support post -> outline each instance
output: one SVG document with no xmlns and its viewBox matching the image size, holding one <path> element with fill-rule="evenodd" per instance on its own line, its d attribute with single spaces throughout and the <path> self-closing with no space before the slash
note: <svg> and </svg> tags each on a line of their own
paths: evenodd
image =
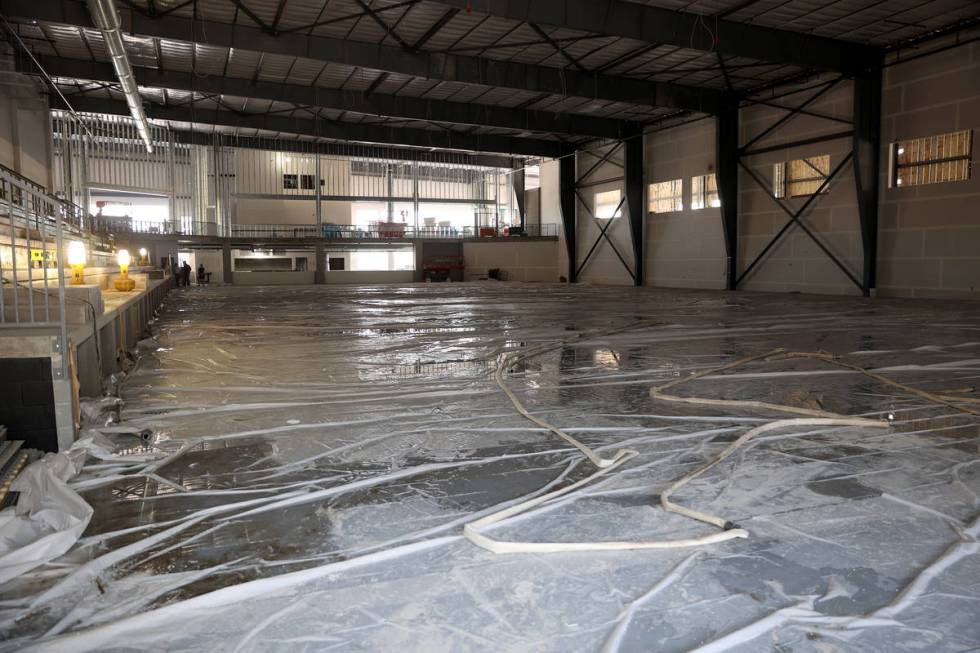
<svg viewBox="0 0 980 653">
<path fill-rule="evenodd" d="M 494 170 L 494 217 L 493 222 L 494 234 L 499 236 L 499 225 L 500 203 L 499 192 L 500 194 L 499 170 Z"/>
<path fill-rule="evenodd" d="M 517 159 L 512 165 L 511 181 L 516 199 L 519 222 L 519 226 L 523 229 L 525 228 L 525 172 L 523 162 Z"/>
<path fill-rule="evenodd" d="M 166 154 L 166 163 L 168 174 L 168 180 L 170 193 L 169 212 L 169 217 L 171 229 L 171 233 L 175 234 L 179 233 L 179 228 L 177 210 L 177 192 L 175 146 L 174 133 L 168 129 L 168 146 Z"/>
<path fill-rule="evenodd" d="M 314 182 L 315 196 L 315 213 L 316 231 L 317 237 L 321 237 L 323 233 L 322 226 L 322 205 L 321 198 L 322 194 L 321 177 L 321 158 L 319 153 L 315 153 L 315 178 Z"/>
<path fill-rule="evenodd" d="M 734 101 L 728 103 L 726 107 L 716 118 L 716 181 L 721 207 L 722 224 L 727 257 L 726 276 L 726 290 L 737 290 L 738 269 L 738 183 L 739 139 L 738 102 Z"/>
<path fill-rule="evenodd" d="M 878 240 L 880 140 L 882 72 L 880 62 L 875 62 L 869 69 L 855 77 L 853 105 L 854 131 L 853 144 L 855 184 L 863 247 L 863 261 L 862 292 L 864 296 L 874 296 L 876 292 L 877 250 Z"/>
<path fill-rule="evenodd" d="M 389 163 L 385 165 L 386 177 L 387 208 L 387 223 L 394 223 L 394 204 L 393 200 L 394 192 L 394 182 L 393 165 Z"/>
<path fill-rule="evenodd" d="M 634 264 L 633 273 L 635 286 L 643 286 L 644 276 L 645 243 L 644 226 L 646 213 L 643 205 L 644 183 L 644 138 L 641 131 L 640 135 L 625 140 L 625 191 L 633 248 Z"/>
<path fill-rule="evenodd" d="M 324 247 L 322 242 L 316 242 L 314 245 L 314 284 L 325 284 L 325 275 L 327 264 L 324 253 Z"/>
<path fill-rule="evenodd" d="M 415 234 L 418 238 L 419 228 L 419 164 L 416 160 L 411 163 L 412 170 L 413 188 L 413 202 L 414 224 Z"/>
<path fill-rule="evenodd" d="M 224 284 L 233 285 L 233 280 L 231 248 L 230 243 L 224 243 L 222 246 L 222 276 Z"/>
<path fill-rule="evenodd" d="M 576 178 L 576 162 L 577 156 L 574 150 L 565 152 L 559 162 L 559 201 L 568 261 L 568 282 L 573 284 L 576 280 L 577 229 L 576 212 L 576 196 L 575 192 Z"/>
<path fill-rule="evenodd" d="M 91 203 L 90 198 L 91 194 L 89 174 L 89 160 L 92 155 L 93 142 L 82 133 L 80 139 L 82 154 L 80 163 L 81 173 L 81 185 L 80 200 L 76 202 L 87 211 Z"/>
<path fill-rule="evenodd" d="M 214 203 L 214 212 L 215 226 L 213 227 L 217 235 L 223 235 L 222 226 L 223 222 L 224 202 L 224 198 L 222 193 L 221 164 L 221 155 L 220 136 L 215 135 L 215 140 L 212 147 L 213 165 Z"/>
</svg>

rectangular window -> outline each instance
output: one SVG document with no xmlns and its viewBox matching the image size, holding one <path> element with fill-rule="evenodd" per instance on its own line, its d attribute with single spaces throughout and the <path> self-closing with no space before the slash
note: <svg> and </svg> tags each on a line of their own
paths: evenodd
<svg viewBox="0 0 980 653">
<path fill-rule="evenodd" d="M 369 251 L 361 249 L 344 252 L 326 252 L 329 270 L 368 271 L 405 271 L 414 270 L 415 266 L 414 250 L 403 248 L 393 248 L 389 249 L 373 249 Z M 339 267 L 334 267 L 335 263 Z"/>
<path fill-rule="evenodd" d="M 610 191 L 596 193 L 594 197 L 594 214 L 596 218 L 603 219 L 608 219 L 621 217 L 622 213 L 621 206 L 621 192 L 619 189 Z"/>
<path fill-rule="evenodd" d="M 696 176 L 691 178 L 691 209 L 696 210 L 708 207 L 719 207 L 720 205 L 715 174 L 707 174 L 709 175 Z"/>
<path fill-rule="evenodd" d="M 315 188 L 314 183 L 315 185 L 314 175 L 302 174 L 300 177 L 300 188 L 305 189 L 311 190 Z"/>
<path fill-rule="evenodd" d="M 774 164 L 773 181 L 773 188 L 774 196 L 778 198 L 789 197 L 800 197 L 812 195 L 822 187 L 821 193 L 829 192 L 829 186 L 822 186 L 830 173 L 830 155 L 820 155 L 801 159 L 794 160 L 784 163 Z"/>
<path fill-rule="evenodd" d="M 283 174 L 283 189 L 298 189 L 298 175 L 294 174 Z"/>
<path fill-rule="evenodd" d="M 666 213 L 679 211 L 683 211 L 683 200 L 682 179 L 676 179 L 667 181 L 650 184 L 648 190 L 648 209 L 650 213 Z"/>
<path fill-rule="evenodd" d="M 970 178 L 972 151 L 972 130 L 966 130 L 934 136 L 900 141 L 891 145 L 891 173 L 890 186 L 910 186 L 966 180 Z"/>
</svg>

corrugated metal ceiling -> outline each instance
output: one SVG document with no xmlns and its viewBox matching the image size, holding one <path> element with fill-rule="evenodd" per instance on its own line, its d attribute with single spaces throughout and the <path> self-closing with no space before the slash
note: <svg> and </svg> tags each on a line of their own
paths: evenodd
<svg viewBox="0 0 980 653">
<path fill-rule="evenodd" d="M 806 72 L 800 66 L 728 56 L 721 62 L 717 53 L 593 34 L 545 25 L 537 26 L 469 11 L 448 12 L 446 5 L 424 0 L 365 0 L 373 15 L 357 0 L 204 0 L 182 7 L 184 0 L 155 0 L 154 11 L 212 21 L 261 26 L 279 31 L 284 39 L 291 33 L 309 34 L 409 49 L 426 36 L 422 51 L 437 53 L 449 52 L 469 56 L 716 89 L 745 90 Z M 135 65 L 190 73 L 414 97 L 647 122 L 658 120 L 677 111 L 647 105 L 622 103 L 425 78 L 284 55 L 151 38 L 126 37 L 126 46 Z M 980 13 L 977 2 L 968 0 L 717 0 L 629 0 L 649 5 L 703 14 L 709 31 L 712 19 L 719 18 L 871 44 L 882 45 L 934 30 Z M 100 32 L 66 25 L 21 23 L 17 29 L 37 53 L 85 60 L 108 61 Z M 513 130 L 468 125 L 446 126 L 325 109 L 321 115 L 344 121 L 379 121 L 422 129 L 452 129 L 474 133 L 517 133 Z M 295 105 L 258 99 L 224 97 L 220 100 L 245 112 L 296 111 Z M 189 92 L 143 89 L 147 101 L 171 105 L 189 101 Z M 84 84 L 72 90 L 115 97 L 115 90 Z M 149 11 L 147 0 L 127 0 L 126 4 Z M 218 103 L 200 96 L 194 103 L 202 107 Z M 429 31 L 442 21 L 439 31 Z"/>
</svg>

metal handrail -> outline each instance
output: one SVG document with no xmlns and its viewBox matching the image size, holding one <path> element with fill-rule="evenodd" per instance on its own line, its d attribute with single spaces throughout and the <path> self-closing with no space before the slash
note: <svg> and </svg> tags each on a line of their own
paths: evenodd
<svg viewBox="0 0 980 653">
<path fill-rule="evenodd" d="M 415 226 L 399 223 L 377 223 L 366 225 L 344 225 L 325 223 L 318 229 L 316 225 L 280 224 L 230 225 L 229 235 L 235 237 L 256 237 L 272 239 L 325 238 L 331 240 L 352 240 L 356 241 L 373 240 L 395 241 L 400 240 L 435 239 L 465 239 L 477 237 L 489 237 L 518 236 L 516 232 L 511 234 L 509 229 L 495 229 L 491 227 L 481 227 L 476 230 L 472 227 L 432 226 Z M 547 224 L 526 227 L 521 235 L 536 237 L 556 237 L 558 233 L 556 224 Z"/>
<path fill-rule="evenodd" d="M 52 373 L 63 379 L 67 372 L 67 318 L 65 312 L 64 244 L 63 229 L 68 209 L 60 200 L 47 193 L 43 186 L 5 167 L 0 167 L 0 213 L 5 219 L 0 228 L 0 247 L 9 252 L 7 260 L 0 263 L 0 327 L 54 327 L 58 333 L 57 337 L 59 360 L 53 362 Z"/>
<path fill-rule="evenodd" d="M 46 187 L 32 179 L 15 171 L 8 167 L 0 164 L 0 201 L 6 202 L 8 197 L 13 200 L 15 206 L 24 209 L 21 215 L 33 214 L 35 221 L 45 218 L 49 220 L 53 218 L 56 211 L 60 210 L 63 226 L 78 234 L 83 233 L 86 219 L 88 215 L 84 208 L 72 202 L 56 196 L 48 191 Z M 20 193 L 25 192 L 32 201 L 32 206 L 29 211 L 20 200 Z M 44 198 L 43 202 L 38 198 Z"/>
</svg>

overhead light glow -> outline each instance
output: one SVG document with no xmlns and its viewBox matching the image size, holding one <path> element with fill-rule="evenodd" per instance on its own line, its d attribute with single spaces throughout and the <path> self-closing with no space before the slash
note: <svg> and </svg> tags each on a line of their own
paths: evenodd
<svg viewBox="0 0 980 653">
<path fill-rule="evenodd" d="M 117 254 L 117 259 L 120 270 L 120 277 L 114 281 L 114 285 L 117 291 L 126 292 L 132 291 L 135 287 L 135 281 L 128 276 L 128 269 L 131 261 L 131 257 L 127 249 L 120 249 Z"/>
<path fill-rule="evenodd" d="M 79 241 L 73 241 L 69 243 L 67 251 L 67 261 L 71 268 L 72 278 L 71 285 L 80 285 L 84 284 L 84 270 L 86 262 L 86 252 L 84 244 Z"/>
<path fill-rule="evenodd" d="M 73 266 L 76 265 L 80 265 L 84 266 L 86 262 L 86 250 L 84 244 L 79 241 L 73 241 L 69 243 L 67 256 L 68 264 Z"/>
</svg>

